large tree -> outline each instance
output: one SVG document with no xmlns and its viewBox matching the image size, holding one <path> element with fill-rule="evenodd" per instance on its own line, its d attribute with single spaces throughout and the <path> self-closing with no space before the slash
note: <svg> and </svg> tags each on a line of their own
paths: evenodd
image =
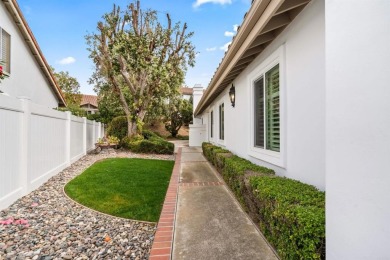
<svg viewBox="0 0 390 260">
<path fill-rule="evenodd" d="M 89 83 L 94 85 L 94 91 L 98 94 L 98 99 L 99 121 L 106 124 L 111 123 L 112 119 L 118 116 L 124 116 L 125 114 L 123 110 L 120 102 L 116 94 L 112 90 L 110 86 L 104 78 L 100 76 L 98 72 L 95 72 L 89 80 Z"/>
<path fill-rule="evenodd" d="M 179 95 L 174 98 L 170 100 L 169 104 L 167 106 L 167 111 L 165 127 L 168 132 L 170 132 L 172 137 L 176 137 L 180 129 L 184 125 L 188 125 L 192 121 L 192 117 L 193 113 L 192 114 L 193 107 L 191 103 L 187 100 L 184 99 Z"/>
<path fill-rule="evenodd" d="M 75 78 L 71 76 L 70 75 L 68 71 L 63 71 L 55 72 L 53 68 L 52 68 L 54 72 L 54 75 L 59 86 L 64 94 L 65 100 L 68 105 L 75 105 L 79 106 L 81 101 L 80 89 L 80 85 L 76 78 Z"/>
<path fill-rule="evenodd" d="M 64 95 L 65 100 L 67 104 L 67 108 L 62 108 L 59 110 L 66 111 L 70 111 L 73 115 L 80 116 L 85 116 L 85 111 L 80 108 L 82 97 L 80 91 L 80 85 L 76 78 L 71 76 L 68 71 L 63 71 L 55 72 L 53 67 L 52 69 L 56 80 Z"/>
<path fill-rule="evenodd" d="M 160 103 L 176 93 L 183 82 L 187 66 L 193 66 L 195 61 L 195 54 L 194 47 L 189 39 L 194 33 L 187 31 L 187 25 L 178 23 L 173 26 L 169 14 L 166 15 L 166 22 L 164 26 L 158 19 L 157 12 L 152 10 L 141 10 L 139 1 L 132 3 L 123 11 L 118 7 L 114 5 L 112 12 L 104 15 L 103 20 L 98 23 L 97 32 L 86 36 L 89 47 L 90 55 L 96 65 L 97 73 L 105 79 L 111 89 L 118 97 L 128 121 L 128 136 L 130 137 L 136 134 L 141 130 L 145 116 L 149 110 L 153 109 L 153 105 Z"/>
</svg>

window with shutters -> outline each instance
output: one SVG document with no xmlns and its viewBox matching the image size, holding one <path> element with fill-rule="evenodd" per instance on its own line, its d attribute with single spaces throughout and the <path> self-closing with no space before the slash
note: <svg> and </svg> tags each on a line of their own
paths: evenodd
<svg viewBox="0 0 390 260">
<path fill-rule="evenodd" d="M 3 72 L 7 73 L 5 74 L 10 74 L 11 70 L 11 59 L 10 55 L 11 41 L 11 36 L 5 30 L 0 27 L 0 60 L 4 63 L 3 68 Z"/>
<path fill-rule="evenodd" d="M 285 46 L 282 45 L 258 64 L 253 69 L 248 75 L 248 79 L 250 86 L 248 93 L 248 101 L 250 105 L 248 131 L 249 136 L 248 149 L 248 155 L 252 157 L 277 166 L 286 167 L 286 149 L 287 145 L 285 141 L 286 135 L 286 120 L 287 116 L 286 105 L 285 61 Z"/>
<path fill-rule="evenodd" d="M 214 118 L 213 111 L 211 111 L 210 116 L 210 137 L 213 138 L 213 132 L 214 122 Z"/>
<path fill-rule="evenodd" d="M 219 107 L 219 138 L 220 140 L 224 140 L 224 103 L 222 103 Z"/>
<path fill-rule="evenodd" d="M 279 88 L 280 84 L 279 75 L 279 64 L 266 72 L 260 78 L 254 82 L 254 129 L 254 146 L 260 148 L 276 152 L 280 152 L 280 102 Z"/>
</svg>

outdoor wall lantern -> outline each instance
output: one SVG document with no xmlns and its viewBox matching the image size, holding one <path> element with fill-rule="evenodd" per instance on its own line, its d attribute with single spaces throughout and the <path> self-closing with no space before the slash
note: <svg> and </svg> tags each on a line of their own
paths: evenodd
<svg viewBox="0 0 390 260">
<path fill-rule="evenodd" d="M 233 84 L 232 85 L 232 86 L 229 91 L 229 95 L 232 106 L 233 107 L 235 107 L 235 88 Z"/>
</svg>

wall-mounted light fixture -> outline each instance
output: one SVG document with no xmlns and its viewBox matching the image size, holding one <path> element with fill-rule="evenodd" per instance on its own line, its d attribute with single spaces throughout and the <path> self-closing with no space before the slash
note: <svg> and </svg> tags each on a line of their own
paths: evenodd
<svg viewBox="0 0 390 260">
<path fill-rule="evenodd" d="M 235 88 L 233 84 L 232 85 L 232 86 L 229 91 L 229 95 L 232 106 L 233 107 L 235 107 Z"/>
</svg>

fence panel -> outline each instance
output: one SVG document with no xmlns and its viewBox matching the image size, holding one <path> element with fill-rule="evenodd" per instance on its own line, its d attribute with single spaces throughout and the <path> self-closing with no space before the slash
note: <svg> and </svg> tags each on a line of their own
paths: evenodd
<svg viewBox="0 0 390 260">
<path fill-rule="evenodd" d="M 97 140 L 94 140 L 94 126 L 93 121 L 89 120 L 87 120 L 87 151 L 88 151 L 94 148 L 94 142 Z"/>
<path fill-rule="evenodd" d="M 84 155 L 83 142 L 84 121 L 83 118 L 80 118 L 75 116 L 71 116 L 71 139 L 70 137 L 71 143 L 71 148 L 70 146 L 71 153 L 71 157 L 70 157 L 72 162 L 75 161 Z"/>
<path fill-rule="evenodd" d="M 104 126 L 100 127 L 100 123 L 73 116 L 68 112 L 62 112 L 34 104 L 25 99 L 23 100 L 5 96 L 0 94 L 0 210 L 5 208 L 24 195 L 39 187 L 52 176 L 56 174 L 76 160 L 85 155 L 88 150 L 92 149 L 97 138 L 102 137 L 104 130 Z"/>
<path fill-rule="evenodd" d="M 18 158 L 21 153 L 22 146 L 20 142 L 20 134 L 22 127 L 23 110 L 22 109 L 21 102 L 13 102 L 7 97 L 0 95 L 0 181 L 0 209 L 6 207 L 8 201 L 13 201 L 22 196 L 23 195 L 22 190 L 23 189 L 22 180 L 16 173 L 20 172 L 21 166 L 19 162 L 14 158 Z"/>
<path fill-rule="evenodd" d="M 36 105 L 31 105 L 31 112 L 30 145 L 29 144 L 30 151 L 29 162 L 30 180 L 34 188 L 38 187 L 46 180 L 66 167 L 66 128 L 67 118 L 65 113 L 40 107 Z"/>
</svg>

